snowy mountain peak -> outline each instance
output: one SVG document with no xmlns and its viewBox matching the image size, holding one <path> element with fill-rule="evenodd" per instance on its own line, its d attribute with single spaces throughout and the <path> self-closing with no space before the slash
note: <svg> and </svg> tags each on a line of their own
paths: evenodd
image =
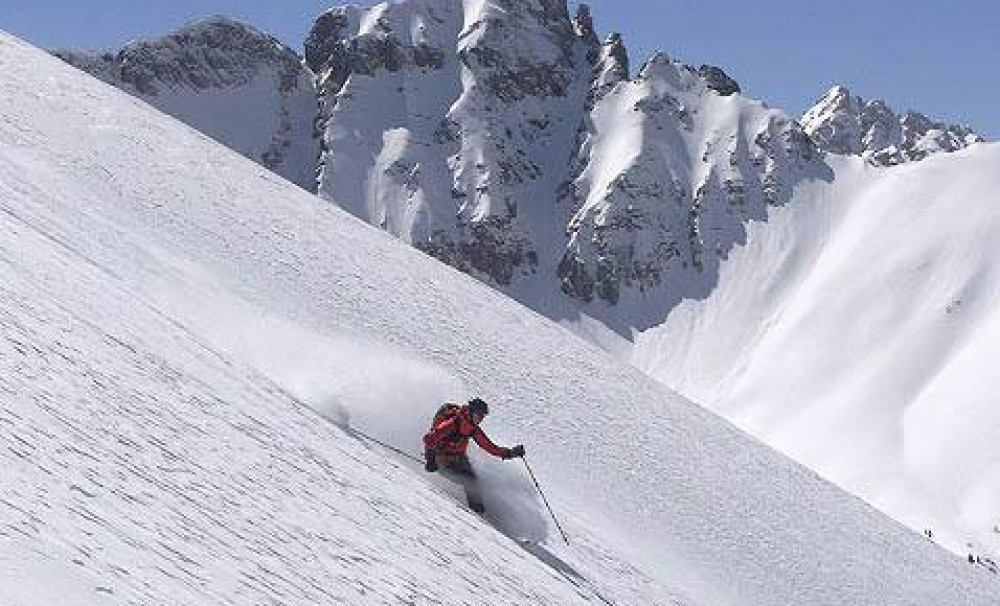
<svg viewBox="0 0 1000 606">
<path fill-rule="evenodd" d="M 839 84 L 834 84 L 824 95 L 821 99 L 818 105 L 824 105 L 834 107 L 839 107 L 849 109 L 852 103 L 854 103 L 858 100 L 853 96 L 848 88 Z"/>
<path fill-rule="evenodd" d="M 708 65 L 702 65 L 698 71 L 699 75 L 707 82 L 709 88 L 724 96 L 727 96 L 742 92 L 739 84 L 734 80 L 720 67 Z"/>
<path fill-rule="evenodd" d="M 697 69 L 674 59 L 664 52 L 657 52 L 642 65 L 637 79 L 658 78 L 669 80 L 675 88 L 691 91 L 698 86 L 713 91 L 723 96 L 728 96 L 741 92 L 739 84 L 734 80 L 721 68 L 715 66 L 703 65 Z"/>
<path fill-rule="evenodd" d="M 623 81 L 604 93 L 586 117 L 571 183 L 564 188 L 567 204 L 575 209 L 569 222 L 570 240 L 556 269 L 563 293 L 581 303 L 581 307 L 623 334 L 659 323 L 681 298 L 704 296 L 715 283 L 719 264 L 733 245 L 744 241 L 747 222 L 766 219 L 770 207 L 785 204 L 799 179 L 828 175 L 809 139 L 791 117 L 736 94 L 739 87 L 721 70 L 705 67 L 698 70 L 658 52 L 645 63 L 634 80 Z"/>
<path fill-rule="evenodd" d="M 837 154 L 860 155 L 873 164 L 885 166 L 920 160 L 932 154 L 956 151 L 984 140 L 967 126 L 945 124 L 933 121 L 922 114 L 910 111 L 900 117 L 882 100 L 865 101 L 861 97 L 853 96 L 845 86 L 833 86 L 801 119 L 806 131 L 822 150 Z"/>
<path fill-rule="evenodd" d="M 739 96 L 739 85 L 718 67 L 693 68 L 659 52 L 631 79 L 629 55 L 620 35 L 612 33 L 600 45 L 589 9 L 582 6 L 571 20 L 565 0 L 491 2 L 427 0 L 327 12 L 317 20 L 306 46 L 306 60 L 319 77 L 324 135 L 319 194 L 447 263 L 491 283 L 530 306 L 554 316 L 584 312 L 600 319 L 639 316 L 641 324 L 661 320 L 678 297 L 709 289 L 719 258 L 742 237 L 744 222 L 765 217 L 767 206 L 781 204 L 802 175 L 823 173 L 808 139 L 791 118 Z M 412 60 L 418 47 L 412 31 L 437 59 L 429 64 Z M 612 309 L 627 300 L 629 312 Z"/>
<path fill-rule="evenodd" d="M 382 4 L 369 10 L 354 6 L 342 6 L 323 12 L 315 21 L 304 44 L 306 64 L 316 75 L 319 92 L 324 98 L 339 92 L 351 74 L 374 76 L 381 71 L 396 73 L 405 68 L 436 69 L 441 67 L 443 51 L 439 48 L 440 40 L 436 39 L 434 25 L 440 19 L 432 8 L 420 16 L 414 16 L 412 24 L 406 22 L 411 12 L 405 9 L 392 10 Z"/>
<path fill-rule="evenodd" d="M 148 38 L 131 42 L 119 51 L 94 54 L 57 50 L 54 54 L 69 63 L 138 97 L 306 189 L 315 190 L 315 158 L 318 150 L 312 128 L 317 111 L 311 77 L 296 53 L 273 37 L 252 27 L 229 18 L 216 16 L 196 21 L 166 36 Z"/>
<path fill-rule="evenodd" d="M 590 51 L 594 68 L 587 99 L 587 109 L 591 109 L 610 90 L 617 84 L 630 78 L 628 52 L 620 34 L 613 31 L 603 43 Z"/>
<path fill-rule="evenodd" d="M 369 9 L 351 8 L 325 13 L 316 22 L 306 44 L 306 59 L 318 76 L 324 134 L 320 168 L 320 195 L 453 265 L 502 286 L 533 272 L 539 263 L 539 242 L 549 236 L 533 233 L 544 222 L 530 217 L 543 209 L 545 196 L 552 198 L 569 156 L 583 92 L 583 74 L 588 72 L 585 11 L 572 23 L 565 2 L 516 0 L 486 3 L 433 0 L 385 5 Z"/>
<path fill-rule="evenodd" d="M 838 85 L 833 87 L 804 114 L 801 121 L 804 128 L 822 150 L 840 154 L 860 154 L 862 150 L 862 140 L 860 123 L 861 111 L 861 100 L 851 95 L 849 90 L 845 87 Z"/>
<path fill-rule="evenodd" d="M 142 39 L 132 42 L 116 53 L 88 54 L 59 50 L 53 53 L 70 63 L 86 69 L 94 66 L 94 75 L 129 88 L 144 96 L 149 97 L 184 89 L 199 90 L 246 85 L 266 66 L 273 66 L 282 73 L 281 87 L 287 90 L 294 88 L 300 70 L 298 55 L 274 38 L 250 26 L 222 16 L 212 16 L 191 23 L 167 36 Z"/>
<path fill-rule="evenodd" d="M 683 63 L 673 60 L 665 51 L 657 51 L 642 64 L 637 75 L 638 79 L 661 77 L 677 80 L 682 72 L 691 71 L 683 69 L 686 67 Z"/>
</svg>

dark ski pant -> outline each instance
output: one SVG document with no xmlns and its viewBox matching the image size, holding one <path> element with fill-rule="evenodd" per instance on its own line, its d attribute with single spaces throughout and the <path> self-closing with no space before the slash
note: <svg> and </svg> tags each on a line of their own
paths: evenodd
<svg viewBox="0 0 1000 606">
<path fill-rule="evenodd" d="M 467 456 L 463 455 L 452 456 L 439 461 L 441 473 L 450 479 L 459 483 L 463 486 L 469 507 L 477 513 L 483 513 L 485 509 L 480 490 L 477 476 Z"/>
</svg>

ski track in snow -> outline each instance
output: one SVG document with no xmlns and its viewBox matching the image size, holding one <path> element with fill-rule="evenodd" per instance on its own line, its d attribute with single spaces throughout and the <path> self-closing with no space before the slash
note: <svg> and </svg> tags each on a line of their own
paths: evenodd
<svg viewBox="0 0 1000 606">
<path fill-rule="evenodd" d="M 974 569 L 629 368 L 487 288 L 411 250 L 136 101 L 9 37 L 0 37 L 0 70 L 12 96 L 0 122 L 0 396 L 0 464 L 4 469 L 0 495 L 0 600 L 14 604 L 45 603 L 23 583 L 40 584 L 55 570 L 58 582 L 39 590 L 74 603 L 249 603 L 572 604 L 833 604 L 992 603 L 1000 589 Z M 462 398 L 478 393 L 494 404 L 486 429 L 499 444 L 526 441 L 531 461 L 574 545 L 560 546 L 518 463 L 476 459 L 485 477 L 511 486 L 495 511 L 500 529 L 514 507 L 546 529 L 544 562 L 455 504 L 446 487 L 355 439 L 318 415 L 387 437 L 407 450 L 442 397 Z M 364 396 L 375 386 L 397 398 Z M 578 587 L 568 568 L 590 580 Z"/>
<path fill-rule="evenodd" d="M 5 463 L 2 532 L 4 542 L 27 538 L 51 557 L 56 552 L 100 580 L 89 593 L 139 603 L 259 603 L 265 599 L 288 603 L 479 603 L 483 594 L 500 603 L 570 603 L 576 596 L 522 557 L 519 550 L 466 515 L 453 512 L 442 498 L 397 466 L 389 465 L 295 402 L 274 385 L 205 349 L 179 326 L 110 285 L 103 269 L 80 262 L 86 257 L 25 227 L 6 209 L 3 251 L 19 253 L 16 273 L 5 254 L 0 325 L 7 348 L 0 379 L 5 405 L 0 414 Z M 398 494 L 406 486 L 407 499 L 380 498 L 378 494 Z M 29 259 L 56 260 L 32 268 Z M 171 345 L 147 350 L 147 343 Z M 480 570 L 489 561 L 491 574 Z"/>
</svg>

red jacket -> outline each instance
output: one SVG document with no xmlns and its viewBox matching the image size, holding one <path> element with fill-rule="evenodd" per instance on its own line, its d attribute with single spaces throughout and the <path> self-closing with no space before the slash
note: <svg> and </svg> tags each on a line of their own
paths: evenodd
<svg viewBox="0 0 1000 606">
<path fill-rule="evenodd" d="M 423 439 L 426 449 L 433 449 L 439 455 L 450 457 L 465 455 L 467 449 L 469 438 L 473 439 L 480 447 L 493 456 L 502 457 L 506 449 L 500 447 L 493 443 L 478 425 L 473 423 L 469 414 L 467 406 L 462 406 L 457 414 L 438 420 L 426 434 Z"/>
</svg>

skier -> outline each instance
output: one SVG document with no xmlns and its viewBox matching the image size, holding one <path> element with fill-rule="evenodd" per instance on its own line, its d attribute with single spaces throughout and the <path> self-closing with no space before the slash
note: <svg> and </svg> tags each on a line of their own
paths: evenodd
<svg viewBox="0 0 1000 606">
<path fill-rule="evenodd" d="M 488 404 L 478 397 L 470 400 L 466 406 L 446 402 L 435 414 L 431 427 L 423 438 L 425 449 L 425 469 L 432 473 L 443 467 L 442 473 L 452 476 L 463 485 L 470 508 L 480 514 L 485 511 L 477 483 L 477 477 L 466 454 L 469 438 L 473 439 L 483 449 L 490 454 L 506 460 L 525 456 L 524 445 L 517 445 L 511 448 L 499 447 L 491 441 L 479 426 L 488 413 Z"/>
</svg>

